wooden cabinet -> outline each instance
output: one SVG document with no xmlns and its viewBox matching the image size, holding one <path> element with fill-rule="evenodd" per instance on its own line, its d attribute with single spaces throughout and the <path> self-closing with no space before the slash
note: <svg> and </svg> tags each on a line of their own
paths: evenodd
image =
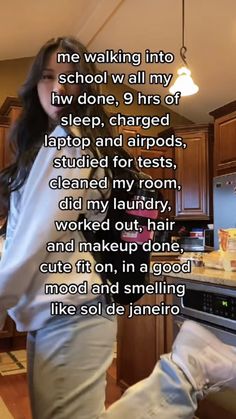
<svg viewBox="0 0 236 419">
<path fill-rule="evenodd" d="M 14 151 L 10 145 L 9 136 L 9 129 L 16 120 L 20 113 L 21 109 L 19 99 L 11 97 L 8 97 L 1 106 L 0 111 L 0 170 L 6 167 L 12 163 L 14 159 Z"/>
<path fill-rule="evenodd" d="M 123 135 L 123 145 L 128 152 L 133 156 L 137 157 L 139 154 L 139 149 L 136 147 L 128 147 L 127 142 L 130 137 L 135 137 L 139 132 L 140 134 L 140 127 L 138 126 L 131 127 L 127 126 L 120 126 L 118 129 L 118 133 Z"/>
<path fill-rule="evenodd" d="M 5 324 L 3 328 L 0 332 L 0 351 L 8 351 L 25 348 L 26 346 L 26 335 L 28 335 L 24 332 L 17 332 L 16 329 L 15 324 L 12 319 L 8 316 L 7 316 Z"/>
<path fill-rule="evenodd" d="M 6 123 L 6 119 L 0 117 L 0 170 L 2 170 L 5 166 L 5 151 L 6 133 L 8 128 L 8 124 Z"/>
<path fill-rule="evenodd" d="M 165 158 L 174 158 L 174 152 L 173 148 L 167 147 L 154 147 L 150 150 L 146 150 L 145 148 L 141 147 L 127 147 L 127 151 L 135 157 L 141 156 L 144 159 L 149 159 L 151 160 L 155 158 L 157 159 L 163 156 Z M 159 180 L 168 179 L 175 179 L 175 173 L 173 169 L 164 168 L 144 167 L 139 167 L 143 172 L 149 175 L 154 179 L 161 179 Z M 168 201 L 172 209 L 166 213 L 161 215 L 164 217 L 174 217 L 175 195 L 173 189 L 161 189 L 164 200 Z M 123 143 L 126 148 L 128 138 L 134 137 L 138 134 L 142 135 L 141 128 L 139 127 L 132 127 L 121 126 L 119 129 L 119 134 L 122 133 L 124 142 Z M 147 136 L 146 132 L 143 136 Z"/>
<path fill-rule="evenodd" d="M 175 218 L 184 220 L 188 219 L 195 220 L 208 220 L 212 214 L 212 174 L 213 165 L 212 161 L 213 147 L 213 127 L 210 123 L 209 125 L 195 125 L 176 128 L 174 131 L 176 136 L 182 137 L 187 146 L 186 148 L 175 148 L 175 160 L 177 167 L 176 177 L 178 182 L 182 189 L 176 192 L 176 208 Z"/>
<path fill-rule="evenodd" d="M 11 164 L 14 159 L 14 152 L 10 146 L 9 137 L 9 130 L 10 126 L 14 123 L 21 111 L 20 103 L 17 98 L 8 97 L 2 105 L 0 109 L 0 170 L 1 170 Z M 0 350 L 10 350 L 22 347 L 25 347 L 26 341 L 26 333 L 17 332 L 13 320 L 9 317 L 7 317 L 4 327 L 2 331 L 0 331 Z"/>
<path fill-rule="evenodd" d="M 162 168 L 140 168 L 146 173 L 150 175 L 153 179 L 176 179 L 178 184 L 183 188 L 179 191 L 172 189 L 161 189 L 164 199 L 169 201 L 172 211 L 164 215 L 167 217 L 174 217 L 178 220 L 209 220 L 212 216 L 212 207 L 213 195 L 212 191 L 213 171 L 213 149 L 214 129 L 212 124 L 203 124 L 199 125 L 193 125 L 181 126 L 162 131 L 159 135 L 165 138 L 173 134 L 177 137 L 182 137 L 184 143 L 188 146 L 185 148 L 159 147 L 153 147 L 150 151 L 143 148 L 129 148 L 129 152 L 136 157 L 140 156 L 149 159 L 159 158 L 162 156 L 166 158 L 172 158 L 177 165 L 177 170 Z M 127 142 L 127 138 L 141 133 L 139 127 L 120 127 L 118 132 L 123 134 L 124 144 Z M 231 125 L 231 130 L 236 130 L 236 115 Z"/>
<path fill-rule="evenodd" d="M 129 319 L 127 316 L 129 312 L 127 308 L 126 315 L 118 317 L 117 354 L 117 380 L 124 389 L 145 378 L 151 373 L 156 363 L 162 354 L 170 352 L 174 340 L 173 315 L 150 315 L 146 314 L 142 315 L 135 315 Z M 146 294 L 135 304 L 143 306 L 146 305 L 151 306 L 160 305 L 163 301 L 167 307 L 173 305 L 173 294 Z M 170 277 L 152 277 L 150 281 L 152 284 L 156 281 L 165 281 L 172 284 L 174 279 Z M 151 259 L 156 262 L 165 261 L 166 257 L 156 255 Z M 172 256 L 173 261 L 177 256 Z"/>
<path fill-rule="evenodd" d="M 3 328 L 0 332 L 0 339 L 5 338 L 11 337 L 13 336 L 14 324 L 10 317 L 8 316 L 6 320 L 5 324 Z"/>
<path fill-rule="evenodd" d="M 118 344 L 117 349 L 117 379 L 119 383 L 124 389 L 148 376 L 152 371 L 156 362 L 164 352 L 164 320 L 163 316 L 147 315 L 136 315 L 128 319 L 128 308 L 127 310 L 127 314 L 118 318 L 118 333 L 117 340 Z M 156 304 L 159 305 L 163 299 L 163 295 L 146 295 L 137 302 L 138 305 L 148 305 L 152 306 Z"/>
<path fill-rule="evenodd" d="M 173 148 L 163 147 L 158 149 L 157 147 L 151 150 L 147 150 L 141 149 L 140 152 L 140 156 L 144 159 L 150 159 L 159 158 L 163 156 L 165 158 L 174 158 L 174 152 Z M 151 167 L 149 168 L 141 168 L 142 171 L 150 175 L 154 179 L 158 179 L 162 180 L 169 179 L 175 179 L 175 173 L 173 169 L 165 168 L 155 168 Z M 170 217 L 174 217 L 175 195 L 174 189 L 165 189 L 161 188 L 160 191 L 163 196 L 164 200 L 169 201 L 169 205 L 171 206 L 171 211 L 164 214 L 162 216 Z"/>
<path fill-rule="evenodd" d="M 236 170 L 236 100 L 226 105 L 211 112 L 210 115 L 214 116 L 215 122 L 214 126 L 215 128 L 215 142 L 214 165 L 214 176 L 235 172 Z"/>
</svg>

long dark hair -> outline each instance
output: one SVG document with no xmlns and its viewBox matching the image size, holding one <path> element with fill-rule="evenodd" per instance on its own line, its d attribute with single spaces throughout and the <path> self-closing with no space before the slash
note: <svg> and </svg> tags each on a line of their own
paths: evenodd
<svg viewBox="0 0 236 419">
<path fill-rule="evenodd" d="M 11 139 L 16 150 L 16 157 L 14 163 L 0 172 L 0 220 L 6 218 L 8 213 L 10 196 L 11 192 L 19 189 L 24 183 L 28 176 L 34 160 L 42 144 L 44 135 L 49 129 L 49 123 L 47 114 L 44 111 L 40 103 L 37 90 L 37 85 L 42 76 L 43 68 L 48 57 L 54 52 L 59 49 L 68 53 L 78 53 L 81 58 L 78 64 L 75 64 L 76 70 L 83 74 L 96 74 L 96 66 L 92 63 L 86 63 L 83 58 L 83 53 L 88 51 L 79 41 L 72 37 L 59 37 L 61 38 L 51 39 L 41 48 L 34 61 L 28 76 L 19 93 L 23 109 L 21 115 L 15 125 L 11 133 Z M 86 115 L 91 116 L 95 115 L 100 116 L 105 123 L 104 127 L 96 127 L 92 129 L 90 126 L 80 126 L 82 136 L 87 136 L 91 138 L 91 150 L 97 156 L 97 151 L 94 144 L 93 139 L 99 136 L 112 136 L 108 122 L 107 116 L 102 106 L 94 105 L 77 105 L 76 113 L 82 117 Z M 81 87 L 83 92 L 95 95 L 100 91 L 97 84 L 83 84 Z M 115 147 L 107 147 L 105 148 L 99 148 L 102 154 L 114 155 L 119 153 Z M 127 156 L 125 150 L 119 151 L 122 155 Z"/>
</svg>

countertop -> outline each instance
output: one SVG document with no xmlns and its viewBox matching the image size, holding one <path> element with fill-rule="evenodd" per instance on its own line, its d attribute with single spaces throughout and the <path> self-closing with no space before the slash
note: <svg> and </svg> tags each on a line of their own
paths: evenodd
<svg viewBox="0 0 236 419">
<path fill-rule="evenodd" d="M 162 276 L 167 276 L 179 278 L 192 280 L 220 285 L 223 285 L 228 287 L 232 287 L 236 288 L 236 272 L 227 272 L 222 270 L 200 267 L 192 267 L 191 272 L 187 273 L 174 273 L 168 272 Z M 0 240 L 0 257 L 1 255 L 3 242 L 4 241 Z M 158 280 L 159 276 L 152 275 L 152 279 Z M 160 263 L 156 260 L 151 262 L 151 267 L 153 263 Z M 174 261 L 171 263 L 175 263 L 178 261 Z M 171 256 L 168 252 L 167 255 Z M 161 262 L 164 263 L 166 262 Z"/>
<path fill-rule="evenodd" d="M 192 267 L 191 272 L 187 273 L 166 273 L 162 274 L 167 277 L 168 276 L 178 278 L 193 280 L 207 283 L 211 283 L 217 285 L 221 285 L 229 287 L 233 287 L 236 288 L 236 272 L 229 272 L 222 270 L 208 268 L 200 267 Z M 152 279 L 158 280 L 159 276 L 152 275 Z M 154 260 L 151 264 L 156 263 Z"/>
</svg>

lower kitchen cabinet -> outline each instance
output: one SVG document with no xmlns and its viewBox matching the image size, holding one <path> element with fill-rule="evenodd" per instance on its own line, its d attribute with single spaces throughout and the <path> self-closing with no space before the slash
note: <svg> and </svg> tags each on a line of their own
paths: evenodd
<svg viewBox="0 0 236 419">
<path fill-rule="evenodd" d="M 10 351 L 25 348 L 26 346 L 26 339 L 27 333 L 23 332 L 18 332 L 16 329 L 14 321 L 8 316 L 7 316 L 5 324 L 3 328 L 0 332 L 0 352 L 3 351 Z"/>
<path fill-rule="evenodd" d="M 8 128 L 6 124 L 0 119 L 0 170 L 2 170 L 5 166 L 5 144 L 6 132 Z"/>
<path fill-rule="evenodd" d="M 118 335 L 117 340 L 118 344 L 117 351 L 117 378 L 119 383 L 124 389 L 148 376 L 152 371 L 156 362 L 165 351 L 164 316 L 148 315 L 133 316 L 132 318 L 128 318 L 128 308 L 125 316 L 118 317 Z M 163 295 L 150 295 L 146 294 L 135 304 L 142 305 L 159 305 L 163 300 Z"/>
<path fill-rule="evenodd" d="M 3 328 L 0 332 L 0 339 L 7 338 L 13 336 L 14 325 L 13 322 L 9 316 L 7 316 L 7 318 L 5 322 L 5 324 Z"/>
<path fill-rule="evenodd" d="M 156 363 L 162 354 L 170 352 L 174 340 L 173 315 L 136 315 L 131 318 L 127 318 L 128 308 L 125 315 L 118 317 L 117 355 L 117 378 L 118 382 L 124 389 L 145 378 L 151 373 Z M 166 295 L 160 294 L 146 294 L 135 304 L 140 305 L 160 305 L 161 302 L 165 302 L 166 305 L 173 305 L 173 294 Z M 150 284 L 156 281 L 165 281 L 171 284 L 174 278 L 161 276 L 150 280 Z M 166 261 L 166 255 L 158 257 L 157 254 L 151 258 L 156 262 Z M 175 260 L 176 256 L 172 256 L 172 260 Z"/>
</svg>

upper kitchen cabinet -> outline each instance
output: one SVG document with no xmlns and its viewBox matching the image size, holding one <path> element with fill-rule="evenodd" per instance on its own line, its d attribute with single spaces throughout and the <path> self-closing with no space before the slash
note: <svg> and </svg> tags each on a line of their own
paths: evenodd
<svg viewBox="0 0 236 419">
<path fill-rule="evenodd" d="M 138 126 L 131 127 L 121 126 L 118 131 L 119 135 L 121 132 L 123 136 L 123 143 L 128 152 L 135 157 L 141 156 L 144 159 L 151 162 L 152 158 L 158 158 L 162 157 L 169 158 L 173 158 L 174 154 L 173 148 L 167 147 L 154 147 L 150 150 L 146 150 L 145 147 L 128 147 L 127 144 L 128 138 L 132 137 L 136 137 L 137 134 L 143 135 L 144 137 L 149 135 L 147 133 L 143 133 L 140 127 Z M 151 163 L 149 167 L 141 167 L 140 169 L 145 173 L 149 175 L 154 179 L 162 179 L 175 178 L 175 173 L 173 169 L 163 168 L 157 168 L 151 167 Z M 165 200 L 168 200 L 172 210 L 165 214 L 166 217 L 174 217 L 174 191 L 171 189 L 167 189 L 165 190 L 160 190 Z M 170 130 L 165 130 L 165 137 L 169 131 Z"/>
<path fill-rule="evenodd" d="M 226 105 L 211 112 L 210 115 L 214 117 L 215 121 L 215 142 L 214 165 L 214 176 L 235 172 L 236 170 L 236 100 Z"/>
<path fill-rule="evenodd" d="M 147 159 L 151 161 L 151 159 L 164 157 L 165 158 L 173 159 L 174 155 L 174 151 L 173 148 L 167 147 L 163 147 L 159 148 L 155 147 L 151 150 L 140 149 L 139 154 L 143 159 Z M 142 168 L 141 170 L 149 175 L 154 179 L 158 179 L 162 180 L 169 179 L 175 179 L 175 171 L 171 168 L 167 168 L 163 167 L 157 168 L 150 167 L 148 168 Z M 164 215 L 167 217 L 174 217 L 174 207 L 175 197 L 174 190 L 169 188 L 170 189 L 161 189 L 160 192 L 162 193 L 164 200 L 168 201 L 171 208 L 171 211 L 165 213 Z"/>
<path fill-rule="evenodd" d="M 139 153 L 138 149 L 137 147 L 129 148 L 127 144 L 129 138 L 132 137 L 136 137 L 137 134 L 141 134 L 140 133 L 141 130 L 139 126 L 130 127 L 128 126 L 122 126 L 118 127 L 118 135 L 121 134 L 122 134 L 123 138 L 123 145 L 126 150 L 132 155 L 135 157 L 137 157 Z"/>
<path fill-rule="evenodd" d="M 7 131 L 9 127 L 9 123 L 8 118 L 4 117 L 5 116 L 0 116 L 0 170 L 2 170 L 5 166 L 5 144 Z"/>
<path fill-rule="evenodd" d="M 175 136 L 182 137 L 183 141 L 188 146 L 185 148 L 175 148 L 175 161 L 177 165 L 176 176 L 178 183 L 183 188 L 179 191 L 176 191 L 175 197 L 176 201 L 176 219 L 207 220 L 212 216 L 212 186 L 213 166 L 212 162 L 213 146 L 213 125 L 210 124 L 206 125 L 192 125 L 174 128 Z"/>
<path fill-rule="evenodd" d="M 14 157 L 14 153 L 10 146 L 8 136 L 9 131 L 9 127 L 15 122 L 21 111 L 19 99 L 12 97 L 8 97 L 1 106 L 0 111 L 0 170 L 5 167 L 12 163 Z"/>
</svg>

